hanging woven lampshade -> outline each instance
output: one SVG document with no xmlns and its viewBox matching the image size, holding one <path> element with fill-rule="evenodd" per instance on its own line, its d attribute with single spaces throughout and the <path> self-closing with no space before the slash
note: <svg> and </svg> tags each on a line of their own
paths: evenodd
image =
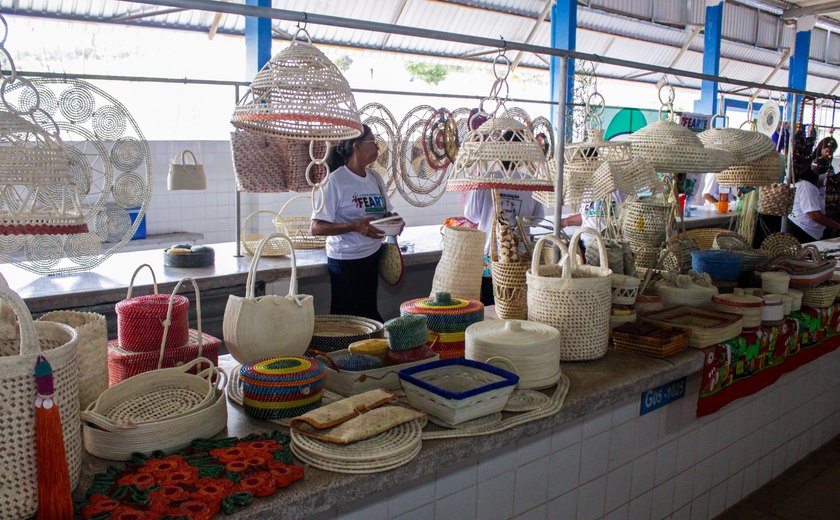
<svg viewBox="0 0 840 520">
<path fill-rule="evenodd" d="M 750 187 L 767 186 L 778 182 L 784 171 L 784 167 L 780 154 L 775 150 L 771 150 L 770 153 L 764 155 L 750 162 L 743 164 L 735 164 L 723 171 L 715 174 L 718 184 L 722 186 L 737 187 Z"/>
<path fill-rule="evenodd" d="M 80 201 L 69 167 L 69 162 L 62 143 L 39 126 L 11 112 L 0 111 L 0 235 L 50 235 L 87 233 L 88 227 L 84 218 Z"/>
<path fill-rule="evenodd" d="M 362 127 L 355 100 L 347 81 L 336 66 L 319 50 L 310 43 L 294 40 L 291 45 L 272 58 L 255 76 L 249 90 L 236 106 L 231 121 L 235 127 L 292 139 L 337 141 L 357 137 L 362 133 Z"/>
<path fill-rule="evenodd" d="M 456 157 L 454 168 L 447 185 L 447 191 L 464 191 L 474 189 L 502 189 L 526 191 L 554 191 L 553 182 L 550 177 L 547 161 L 542 147 L 528 128 L 523 124 L 511 118 L 501 117 L 490 119 L 466 135 Z"/>
<path fill-rule="evenodd" d="M 732 128 L 715 128 L 702 131 L 697 136 L 705 147 L 723 150 L 731 153 L 732 164 L 739 165 L 750 163 L 775 150 L 775 146 L 772 140 L 766 135 L 756 132 Z"/>
<path fill-rule="evenodd" d="M 696 134 L 687 128 L 669 120 L 659 120 L 644 127 L 631 135 L 630 139 L 634 155 L 640 157 L 653 165 L 657 172 L 668 173 L 704 173 L 721 171 L 732 164 L 731 154 L 725 150 L 705 148 Z"/>
</svg>

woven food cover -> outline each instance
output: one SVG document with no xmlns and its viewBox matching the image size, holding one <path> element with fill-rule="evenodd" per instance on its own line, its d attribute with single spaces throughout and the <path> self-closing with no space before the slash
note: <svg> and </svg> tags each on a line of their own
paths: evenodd
<svg viewBox="0 0 840 520">
<path fill-rule="evenodd" d="M 408 301 L 401 305 L 400 310 L 402 316 L 422 314 L 427 318 L 429 331 L 438 337 L 432 349 L 442 358 L 463 357 L 465 345 L 465 331 L 470 325 L 484 320 L 484 305 L 478 300 L 456 298 L 445 292 L 437 292 L 434 298 L 422 298 Z"/>
<path fill-rule="evenodd" d="M 260 359 L 241 366 L 240 370 L 243 392 L 243 405 L 247 414 L 260 419 L 272 419 L 297 416 L 319 407 L 322 398 L 325 374 L 322 364 L 315 359 L 306 357 L 286 356 Z"/>
<path fill-rule="evenodd" d="M 751 162 L 775 150 L 775 145 L 769 137 L 761 133 L 733 128 L 711 128 L 696 135 L 705 147 L 724 150 L 732 154 L 731 159 L 733 164 L 743 164 Z"/>
<path fill-rule="evenodd" d="M 427 317 L 421 313 L 416 315 L 406 315 L 387 321 L 384 326 L 388 334 L 388 346 L 390 350 L 399 351 L 405 351 L 425 345 L 429 339 L 429 334 Z"/>
<path fill-rule="evenodd" d="M 530 191 L 553 191 L 554 184 L 549 173 L 549 167 L 542 147 L 528 128 L 523 124 L 511 118 L 502 117 L 489 119 L 477 129 L 469 132 L 460 147 L 447 186 L 447 191 L 463 191 L 475 189 L 500 189 Z"/>
<path fill-rule="evenodd" d="M 251 84 L 250 89 L 235 107 L 231 122 L 235 127 L 293 139 L 338 141 L 357 137 L 362 133 L 362 127 L 355 100 L 347 81 L 336 66 L 319 50 L 309 43 L 294 40 L 291 45 L 273 57 L 257 74 Z"/>
<path fill-rule="evenodd" d="M 117 330 L 120 348 L 130 352 L 160 351 L 162 342 L 165 322 L 170 299 L 170 295 L 160 294 L 154 294 L 130 298 L 117 303 L 115 308 L 117 316 Z M 185 345 L 189 339 L 188 313 L 190 304 L 186 297 L 179 295 L 172 296 L 173 303 L 171 321 L 166 340 L 165 348 L 176 348 Z"/>
<path fill-rule="evenodd" d="M 37 235 L 86 233 L 88 229 L 74 180 L 69 169 L 69 161 L 61 142 L 38 126 L 11 112 L 0 111 L 0 184 L 3 188 L 5 202 L 0 213 L 0 235 Z"/>
<path fill-rule="evenodd" d="M 653 165 L 657 172 L 668 173 L 678 172 L 683 173 L 705 173 L 723 170 L 731 164 L 731 157 L 726 151 L 707 149 L 693 131 L 672 121 L 661 120 L 647 125 L 630 136 L 634 156 L 640 157 Z"/>
</svg>

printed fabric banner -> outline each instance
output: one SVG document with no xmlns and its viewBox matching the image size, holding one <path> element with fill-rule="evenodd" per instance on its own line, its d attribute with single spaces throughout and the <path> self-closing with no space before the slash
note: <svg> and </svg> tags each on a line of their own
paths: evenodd
<svg viewBox="0 0 840 520">
<path fill-rule="evenodd" d="M 697 408 L 697 417 L 714 413 L 737 399 L 751 395 L 771 385 L 783 375 L 840 347 L 840 305 L 835 303 L 832 307 L 819 309 L 805 307 L 789 316 L 780 324 L 745 330 L 739 337 L 704 349 L 705 360 Z"/>
</svg>

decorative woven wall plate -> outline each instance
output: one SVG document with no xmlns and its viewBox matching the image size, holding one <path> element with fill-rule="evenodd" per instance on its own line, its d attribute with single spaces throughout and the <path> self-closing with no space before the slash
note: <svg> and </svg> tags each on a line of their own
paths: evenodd
<svg viewBox="0 0 840 520">
<path fill-rule="evenodd" d="M 430 206 L 439 200 L 445 191 L 449 167 L 438 169 L 429 163 L 423 146 L 429 121 L 437 116 L 438 112 L 435 108 L 428 105 L 421 105 L 409 111 L 400 123 L 398 131 L 397 164 L 399 175 L 399 180 L 396 184 L 397 189 L 406 201 L 415 206 L 422 207 Z"/>
</svg>

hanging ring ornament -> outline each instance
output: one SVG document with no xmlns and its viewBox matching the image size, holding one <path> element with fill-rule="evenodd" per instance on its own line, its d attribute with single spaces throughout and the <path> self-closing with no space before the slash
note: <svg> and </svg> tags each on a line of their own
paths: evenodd
<svg viewBox="0 0 840 520">
<path fill-rule="evenodd" d="M 512 63 L 502 50 L 494 59 L 492 63 L 493 71 L 495 78 L 498 80 L 506 81 L 511 71 Z"/>
<path fill-rule="evenodd" d="M 312 177 L 314 173 L 313 170 L 316 167 L 323 167 L 327 169 L 327 173 L 329 173 L 329 170 L 326 164 L 318 164 L 315 160 L 311 160 L 308 164 L 305 171 L 305 179 L 308 185 L 312 187 L 316 187 L 326 182 L 328 178 L 328 175 L 324 177 L 321 181 L 314 181 Z"/>
<path fill-rule="evenodd" d="M 317 213 L 324 209 L 325 201 L 325 196 L 323 188 L 323 184 L 319 183 L 319 184 L 313 186 L 311 194 L 311 204 L 313 212 Z M 320 202 L 316 202 L 317 199 L 316 194 L 320 195 Z"/>
<path fill-rule="evenodd" d="M 588 98 L 586 102 L 586 109 L 587 113 L 598 117 L 602 116 L 605 110 L 605 99 L 598 91 L 594 91 Z"/>
<path fill-rule="evenodd" d="M 9 82 L 10 84 L 15 82 L 17 78 L 17 72 L 15 64 L 9 52 L 4 47 L 0 46 L 0 50 L 7 59 L 9 63 L 9 69 L 10 73 L 8 77 L 3 73 L 3 80 Z"/>
<path fill-rule="evenodd" d="M 675 100 L 675 91 L 672 85 L 666 83 L 660 87 L 658 93 L 658 97 L 660 102 L 663 107 L 671 107 L 671 111 L 673 111 L 673 104 Z M 667 97 L 663 100 L 663 93 L 665 93 Z"/>
<path fill-rule="evenodd" d="M 8 24 L 4 17 L 0 14 L 0 22 L 2 22 L 3 29 L 2 38 L 0 38 L 0 48 L 4 48 L 5 44 L 8 34 Z"/>
<path fill-rule="evenodd" d="M 309 156 L 312 163 L 319 165 L 325 165 L 330 153 L 331 143 L 328 141 L 321 141 L 326 145 L 325 150 L 323 157 L 316 157 L 314 148 L 316 141 L 312 140 L 309 144 Z M 314 186 L 314 184 L 310 183 L 310 186 Z"/>
</svg>

